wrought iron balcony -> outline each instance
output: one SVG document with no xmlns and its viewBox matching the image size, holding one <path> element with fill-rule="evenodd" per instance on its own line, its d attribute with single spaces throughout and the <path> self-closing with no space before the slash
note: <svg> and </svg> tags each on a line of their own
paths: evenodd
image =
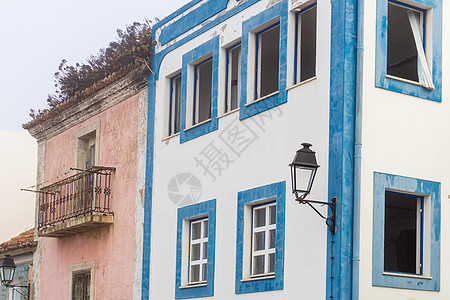
<svg viewBox="0 0 450 300">
<path fill-rule="evenodd" d="M 38 235 L 46 237 L 60 237 L 82 232 L 101 226 L 113 223 L 113 213 L 110 209 L 111 191 L 111 180 L 116 168 L 95 166 L 87 170 L 70 169 L 80 172 L 77 174 L 47 186 L 40 189 L 39 198 Z"/>
</svg>

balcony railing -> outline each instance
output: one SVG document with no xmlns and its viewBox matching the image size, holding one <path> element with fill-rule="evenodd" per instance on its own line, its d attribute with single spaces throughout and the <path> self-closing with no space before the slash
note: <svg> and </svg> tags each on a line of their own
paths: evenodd
<svg viewBox="0 0 450 300">
<path fill-rule="evenodd" d="M 39 204 L 38 232 L 40 236 L 62 236 L 88 230 L 99 225 L 111 224 L 113 213 L 110 209 L 111 191 L 111 180 L 116 168 L 95 166 L 87 170 L 82 170 L 72 169 L 80 172 L 77 174 L 40 189 Z"/>
</svg>

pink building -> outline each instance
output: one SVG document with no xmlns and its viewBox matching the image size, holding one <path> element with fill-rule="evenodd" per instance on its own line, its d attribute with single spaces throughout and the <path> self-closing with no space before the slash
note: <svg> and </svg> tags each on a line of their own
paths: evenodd
<svg viewBox="0 0 450 300">
<path fill-rule="evenodd" d="M 38 142 L 38 166 L 37 183 L 39 191 L 36 202 L 36 236 L 38 243 L 34 256 L 33 292 L 35 299 L 51 300 L 70 299 L 132 299 L 140 295 L 140 287 L 142 247 L 142 213 L 144 186 L 147 89 L 147 80 L 142 70 L 136 70 L 120 78 L 112 78 L 107 86 L 88 96 L 68 100 L 24 126 Z"/>
</svg>

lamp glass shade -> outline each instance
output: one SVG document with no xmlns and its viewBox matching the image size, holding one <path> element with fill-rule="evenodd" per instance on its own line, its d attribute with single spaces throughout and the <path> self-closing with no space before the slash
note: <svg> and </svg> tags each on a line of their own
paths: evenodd
<svg viewBox="0 0 450 300">
<path fill-rule="evenodd" d="M 290 165 L 291 169 L 292 189 L 297 198 L 301 198 L 304 199 L 310 192 L 315 178 L 316 172 L 319 167 L 316 161 L 315 152 L 310 149 L 311 144 L 307 143 L 302 144 L 303 147 L 297 151 L 295 157 Z"/>
<path fill-rule="evenodd" d="M 2 282 L 6 285 L 9 285 L 13 280 L 16 266 L 14 263 L 13 259 L 8 255 L 6 257 L 1 260 L 0 261 L 0 278 Z"/>
</svg>

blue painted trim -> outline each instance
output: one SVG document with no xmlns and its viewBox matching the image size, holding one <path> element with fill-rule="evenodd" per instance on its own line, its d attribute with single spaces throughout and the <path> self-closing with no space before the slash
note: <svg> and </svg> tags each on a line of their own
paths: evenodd
<svg viewBox="0 0 450 300">
<path fill-rule="evenodd" d="M 162 29 L 159 38 L 160 43 L 164 45 L 169 42 L 183 34 L 187 32 L 196 26 L 202 23 L 227 8 L 228 0 L 209 0 L 198 7 L 166 27 Z"/>
<path fill-rule="evenodd" d="M 374 190 L 373 201 L 374 205 L 373 228 L 373 252 L 372 285 L 378 286 L 421 290 L 436 291 L 440 291 L 440 244 L 441 222 L 441 183 L 396 175 L 374 172 Z M 430 275 L 433 279 L 411 278 L 392 275 L 383 275 L 384 265 L 384 235 L 385 213 L 385 191 L 389 189 L 426 197 L 426 201 L 430 201 Z"/>
<path fill-rule="evenodd" d="M 388 23 L 388 0 L 377 0 L 377 19 L 376 64 L 376 70 L 375 85 L 378 87 L 405 94 L 439 102 L 442 100 L 442 0 L 415 0 L 415 2 L 431 7 L 433 14 L 433 29 L 431 38 L 433 42 L 432 64 L 431 69 L 435 90 L 429 90 L 421 86 L 385 77 L 387 74 L 387 37 Z M 415 9 L 420 10 L 416 6 Z"/>
<path fill-rule="evenodd" d="M 333 298 L 338 299 L 352 299 L 352 286 L 354 285 L 352 273 L 354 267 L 353 262 L 353 237 L 354 209 L 359 208 L 354 205 L 354 178 L 355 116 L 355 105 L 357 98 L 357 44 L 358 22 L 358 0 L 336 0 L 331 2 L 331 38 L 330 93 L 329 144 L 328 191 L 329 198 L 337 196 L 336 213 L 336 223 L 337 231 L 334 236 L 328 233 L 327 254 L 327 299 Z"/>
<path fill-rule="evenodd" d="M 219 36 L 216 37 L 195 48 L 182 56 L 182 93 L 181 100 L 180 137 L 180 143 L 183 143 L 218 129 L 217 109 L 218 97 L 219 50 Z M 211 120 L 195 127 L 186 129 L 187 101 L 195 101 L 195 99 L 187 99 L 187 89 L 188 65 L 194 61 L 212 53 L 212 87 L 211 110 Z M 193 88 L 195 92 L 195 81 Z"/>
<path fill-rule="evenodd" d="M 239 192 L 237 203 L 237 222 L 236 245 L 236 268 L 235 291 L 236 294 L 281 290 L 284 288 L 284 258 L 285 236 L 285 209 L 286 187 L 286 181 L 275 183 Z M 267 279 L 261 278 L 260 280 L 242 281 L 243 279 L 244 239 L 244 211 L 246 206 L 253 206 L 259 204 L 263 201 L 267 200 L 275 198 L 277 215 L 276 234 L 276 253 L 275 278 Z M 250 253 L 245 253 L 245 255 L 250 255 Z"/>
<path fill-rule="evenodd" d="M 142 271 L 142 285 L 141 300 L 147 300 L 150 296 L 150 271 L 151 227 L 152 205 L 153 181 L 153 174 L 154 142 L 155 115 L 156 85 L 156 75 L 150 74 L 148 81 L 148 104 L 147 127 L 147 140 L 146 163 L 145 188 L 144 216 L 143 233 L 143 248 Z M 153 69 L 155 64 L 152 60 L 152 67 Z"/>
<path fill-rule="evenodd" d="M 255 16 L 243 22 L 242 27 L 241 67 L 241 81 L 240 104 L 239 118 L 242 120 L 270 109 L 287 102 L 286 81 L 287 75 L 287 38 L 288 16 L 289 11 L 288 6 L 288 1 L 284 0 L 279 3 L 267 9 Z M 252 97 L 253 102 L 253 95 L 247 95 L 247 87 L 248 83 L 247 78 L 249 71 L 253 74 L 254 70 L 248 70 L 247 64 L 249 53 L 249 36 L 253 30 L 262 25 L 279 17 L 280 27 L 279 71 L 279 93 L 263 100 L 246 105 L 248 97 Z"/>
<path fill-rule="evenodd" d="M 191 1 L 175 11 L 158 22 L 152 27 L 154 33 L 158 28 L 159 28 L 171 21 L 173 19 L 180 15 L 184 12 L 192 7 L 202 1 L 203 0 L 193 0 Z"/>
<path fill-rule="evenodd" d="M 211 200 L 198 203 L 178 209 L 177 222 L 177 242 L 176 271 L 175 294 L 175 299 L 187 299 L 192 298 L 214 296 L 214 290 L 215 250 L 216 220 L 216 199 Z M 182 243 L 183 229 L 183 224 L 185 220 L 196 220 L 208 216 L 208 249 L 207 272 L 207 285 L 187 288 L 181 288 L 182 255 L 183 247 Z"/>
</svg>

